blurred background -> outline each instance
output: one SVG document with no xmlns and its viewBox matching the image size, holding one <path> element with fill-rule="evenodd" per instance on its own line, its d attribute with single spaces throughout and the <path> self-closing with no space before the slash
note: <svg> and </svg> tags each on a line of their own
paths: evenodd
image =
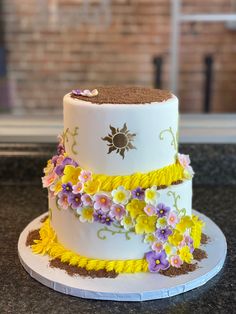
<svg viewBox="0 0 236 314">
<path fill-rule="evenodd" d="M 62 111 L 62 96 L 74 88 L 85 88 L 103 85 L 135 85 L 170 89 L 176 93 L 180 99 L 180 111 L 188 113 L 218 112 L 236 113 L 236 0 L 104 0 L 0 0 L 0 109 L 1 113 L 26 114 L 47 112 L 60 115 Z"/>
<path fill-rule="evenodd" d="M 236 0 L 127 0 L 0 0 L 0 107 L 2 112 L 29 113 L 46 110 L 54 113 L 62 111 L 62 96 L 73 88 L 107 85 L 133 85 L 150 86 L 174 90 L 179 97 L 181 112 L 236 112 L 236 18 L 232 18 L 236 11 Z M 214 13 L 216 17 L 210 17 Z"/>
</svg>

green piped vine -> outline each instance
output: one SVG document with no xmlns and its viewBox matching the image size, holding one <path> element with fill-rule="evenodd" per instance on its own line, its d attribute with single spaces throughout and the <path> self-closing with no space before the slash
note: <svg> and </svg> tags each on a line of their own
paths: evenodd
<svg viewBox="0 0 236 314">
<path fill-rule="evenodd" d="M 71 145 L 71 150 L 73 153 L 73 154 L 77 155 L 78 153 L 75 147 L 76 147 L 77 144 L 76 137 L 78 134 L 79 127 L 75 127 L 72 131 L 68 128 L 64 131 L 62 135 L 63 140 L 64 144 L 66 141 L 68 144 L 69 140 L 69 136 L 71 136 L 73 141 Z"/>
<path fill-rule="evenodd" d="M 107 238 L 107 236 L 106 235 L 102 235 L 103 231 L 105 233 L 107 232 L 114 236 L 114 235 L 119 234 L 124 234 L 126 239 L 126 240 L 130 240 L 131 238 L 129 234 L 132 233 L 133 233 L 133 231 L 125 230 L 121 227 L 120 227 L 113 223 L 112 226 L 120 230 L 115 230 L 110 228 L 106 226 L 102 228 L 97 231 L 97 237 L 102 240 L 106 240 Z"/>
<path fill-rule="evenodd" d="M 179 209 L 178 204 L 178 200 L 180 200 L 180 195 L 177 195 L 177 193 L 172 191 L 168 191 L 167 195 L 170 196 L 174 197 L 173 198 L 174 203 L 173 206 L 179 214 L 186 215 L 186 210 L 185 208 Z"/>
<path fill-rule="evenodd" d="M 178 139 L 177 141 L 178 136 L 178 132 L 177 131 L 175 136 L 174 133 L 171 127 L 168 127 L 170 128 L 164 130 L 160 132 L 159 136 L 160 140 L 164 140 L 164 133 L 168 133 L 170 134 L 172 138 L 171 145 L 174 146 L 175 151 L 177 151 L 177 147 Z"/>
</svg>

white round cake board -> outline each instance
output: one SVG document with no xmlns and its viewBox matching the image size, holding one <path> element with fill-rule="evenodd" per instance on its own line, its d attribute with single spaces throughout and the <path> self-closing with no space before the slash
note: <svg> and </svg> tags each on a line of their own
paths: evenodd
<svg viewBox="0 0 236 314">
<path fill-rule="evenodd" d="M 177 295 L 203 285 L 220 271 L 223 266 L 226 257 L 227 247 L 225 236 L 216 224 L 206 216 L 194 210 L 193 213 L 198 215 L 205 223 L 205 232 L 210 239 L 208 244 L 202 246 L 209 257 L 198 263 L 198 268 L 193 272 L 175 277 L 169 277 L 154 273 L 121 274 L 115 278 L 93 278 L 77 276 L 70 276 L 63 270 L 49 267 L 49 257 L 33 254 L 31 248 L 25 245 L 27 236 L 29 231 L 40 228 L 40 220 L 46 215 L 44 214 L 33 220 L 23 231 L 20 236 L 18 244 L 18 251 L 21 263 L 28 273 L 35 279 L 41 283 L 59 292 L 83 298 L 94 299 L 124 301 L 141 301 L 165 298 Z"/>
</svg>

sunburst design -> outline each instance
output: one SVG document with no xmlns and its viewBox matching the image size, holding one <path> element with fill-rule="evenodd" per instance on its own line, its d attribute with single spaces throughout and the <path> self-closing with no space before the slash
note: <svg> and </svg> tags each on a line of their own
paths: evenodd
<svg viewBox="0 0 236 314">
<path fill-rule="evenodd" d="M 131 149 L 136 149 L 136 148 L 132 143 L 136 134 L 131 134 L 127 127 L 126 123 L 125 122 L 123 126 L 120 130 L 120 128 L 116 128 L 110 125 L 111 134 L 101 139 L 108 142 L 107 146 L 109 147 L 108 153 L 109 155 L 112 151 L 116 151 L 116 153 L 120 154 L 124 160 L 125 154 L 125 152 L 130 150 Z"/>
</svg>

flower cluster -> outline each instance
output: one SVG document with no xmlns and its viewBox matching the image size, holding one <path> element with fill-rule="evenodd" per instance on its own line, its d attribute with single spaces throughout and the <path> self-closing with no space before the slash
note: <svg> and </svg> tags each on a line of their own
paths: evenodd
<svg viewBox="0 0 236 314">
<path fill-rule="evenodd" d="M 77 96 L 93 97 L 98 95 L 98 90 L 96 89 L 94 89 L 91 91 L 87 89 L 84 90 L 76 89 L 71 91 L 72 95 Z"/>
<path fill-rule="evenodd" d="M 167 269 L 170 265 L 178 268 L 184 263 L 191 263 L 193 256 L 192 254 L 194 249 L 199 246 L 202 227 L 202 223 L 197 217 L 185 215 L 176 209 L 171 208 L 159 200 L 160 195 L 156 186 L 145 189 L 138 187 L 132 191 L 126 190 L 122 185 L 110 192 L 106 192 L 100 191 L 100 182 L 93 179 L 92 173 L 81 168 L 78 163 L 71 159 L 65 152 L 62 138 L 60 138 L 60 142 L 58 146 L 58 154 L 48 161 L 46 168 L 44 169 L 43 186 L 48 189 L 52 197 L 55 197 L 58 207 L 65 210 L 72 209 L 81 222 L 98 222 L 102 224 L 110 225 L 113 223 L 122 227 L 126 230 L 132 231 L 139 235 L 143 236 L 144 242 L 150 246 L 150 251 L 146 253 L 146 258 L 150 272 L 156 272 Z M 189 159 L 179 155 L 179 162 L 183 163 L 186 170 L 190 173 Z"/>
</svg>

